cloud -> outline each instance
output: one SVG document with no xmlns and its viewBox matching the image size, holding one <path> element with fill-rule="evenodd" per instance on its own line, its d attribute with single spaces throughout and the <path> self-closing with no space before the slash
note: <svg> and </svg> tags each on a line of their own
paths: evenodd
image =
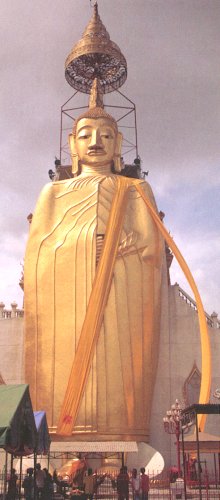
<svg viewBox="0 0 220 500">
<path fill-rule="evenodd" d="M 0 267 L 1 271 L 0 292 L 0 301 L 3 301 L 6 307 L 10 307 L 10 304 L 15 300 L 20 308 L 23 306 L 23 292 L 19 286 L 19 281 L 21 277 L 23 260 L 26 241 L 26 235 L 19 235 L 17 238 L 14 234 L 13 236 L 9 234 L 4 236 L 0 243 Z"/>
<path fill-rule="evenodd" d="M 216 276 L 220 276 L 220 239 L 219 230 L 215 233 L 206 235 L 198 235 L 194 237 L 191 233 L 190 241 L 182 235 L 176 233 L 174 240 L 177 244 L 187 263 L 194 278 L 201 296 L 205 310 L 210 314 L 214 311 L 219 312 L 220 281 L 216 280 Z M 171 267 L 171 275 L 172 285 L 176 282 L 192 297 L 192 291 L 176 260 L 174 260 Z"/>
</svg>

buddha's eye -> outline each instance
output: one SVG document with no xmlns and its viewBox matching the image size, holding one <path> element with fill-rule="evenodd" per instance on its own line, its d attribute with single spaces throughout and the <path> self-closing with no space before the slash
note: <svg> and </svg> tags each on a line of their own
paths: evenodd
<svg viewBox="0 0 220 500">
<path fill-rule="evenodd" d="M 105 133 L 101 134 L 101 137 L 107 139 L 111 139 L 112 138 L 111 134 L 103 134 Z"/>
<path fill-rule="evenodd" d="M 78 139 L 83 140 L 85 140 L 89 138 L 91 136 L 88 134 L 83 134 L 79 136 L 78 135 Z"/>
</svg>

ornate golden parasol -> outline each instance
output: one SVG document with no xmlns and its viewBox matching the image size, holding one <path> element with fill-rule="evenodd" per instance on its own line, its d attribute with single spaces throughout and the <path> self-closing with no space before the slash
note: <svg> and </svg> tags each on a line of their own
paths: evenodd
<svg viewBox="0 0 220 500">
<path fill-rule="evenodd" d="M 81 39 L 75 44 L 65 63 L 65 76 L 68 83 L 74 88 L 84 93 L 89 93 L 95 78 L 98 78 L 103 94 L 108 93 L 118 89 L 125 81 L 127 77 L 127 65 L 126 60 L 117 45 L 111 40 L 109 35 L 99 16 L 97 2 L 95 2 L 93 15 L 84 32 Z"/>
</svg>

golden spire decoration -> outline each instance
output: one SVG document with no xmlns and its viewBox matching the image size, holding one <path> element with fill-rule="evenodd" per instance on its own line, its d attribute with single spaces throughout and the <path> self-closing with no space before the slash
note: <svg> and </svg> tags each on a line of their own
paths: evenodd
<svg viewBox="0 0 220 500">
<path fill-rule="evenodd" d="M 121 52 L 119 47 L 111 40 L 109 34 L 101 20 L 98 11 L 97 1 L 94 5 L 94 9 L 92 17 L 83 33 L 82 37 L 74 46 L 65 63 L 65 76 L 68 83 L 77 90 L 86 93 L 90 92 L 94 79 L 98 78 L 103 94 L 117 90 L 125 81 L 127 77 L 127 65 L 126 60 Z"/>
<path fill-rule="evenodd" d="M 89 103 L 89 107 L 90 109 L 94 109 L 98 107 L 100 108 L 104 108 L 103 99 L 103 95 L 101 91 L 101 87 L 99 82 L 97 78 L 95 78 L 91 89 Z"/>
</svg>

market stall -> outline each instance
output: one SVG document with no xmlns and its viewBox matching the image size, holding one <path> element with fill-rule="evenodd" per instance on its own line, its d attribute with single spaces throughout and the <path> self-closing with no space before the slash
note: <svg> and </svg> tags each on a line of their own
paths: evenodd
<svg viewBox="0 0 220 500">
<path fill-rule="evenodd" d="M 8 455 L 10 453 L 10 470 L 12 475 L 13 467 L 13 462 L 14 456 L 20 457 L 20 468 L 18 496 L 21 498 L 21 484 L 22 462 L 22 457 L 33 453 L 37 445 L 37 431 L 29 392 L 29 388 L 27 384 L 17 384 L 13 385 L 0 385 L 0 448 L 5 449 L 5 469 L 3 491 L 3 499 L 6 495 L 7 485 Z"/>
</svg>

